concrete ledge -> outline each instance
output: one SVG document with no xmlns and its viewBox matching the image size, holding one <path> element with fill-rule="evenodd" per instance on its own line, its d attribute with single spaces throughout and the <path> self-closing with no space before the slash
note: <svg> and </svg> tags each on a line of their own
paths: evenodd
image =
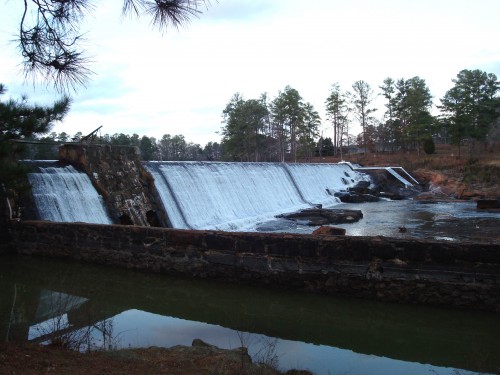
<svg viewBox="0 0 500 375">
<path fill-rule="evenodd" d="M 496 311 L 500 311 L 500 244 L 474 243 L 462 243 L 370 237 L 327 236 L 182 230 L 149 227 L 32 221 L 13 223 L 13 247 L 18 254 L 65 258 L 133 269 L 201 278 L 211 278 L 234 283 L 261 285 L 319 293 L 343 295 L 397 302 L 440 305 Z"/>
</svg>

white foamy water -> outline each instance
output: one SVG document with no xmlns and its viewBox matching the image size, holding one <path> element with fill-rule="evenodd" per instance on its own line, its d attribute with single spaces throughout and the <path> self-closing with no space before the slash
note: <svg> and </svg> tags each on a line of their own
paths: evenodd
<svg viewBox="0 0 500 375">
<path fill-rule="evenodd" d="M 288 170 L 301 195 L 310 203 L 315 204 L 321 204 L 324 206 L 330 206 L 338 204 L 337 198 L 333 196 L 334 192 L 341 191 L 353 186 L 361 179 L 365 179 L 365 176 L 352 170 L 347 164 L 282 164 Z"/>
<path fill-rule="evenodd" d="M 185 229 L 189 228 L 196 229 L 241 230 L 252 228 L 258 222 L 271 219 L 276 215 L 310 207 L 314 205 L 333 206 L 339 202 L 332 194 L 337 191 L 344 190 L 352 186 L 364 176 L 352 170 L 347 164 L 296 164 L 270 163 L 180 162 L 149 162 L 144 165 L 153 175 L 156 187 L 173 228 Z"/>
<path fill-rule="evenodd" d="M 102 198 L 97 192 L 93 186 L 88 176 L 84 173 L 79 172 L 72 166 L 64 167 L 39 167 L 39 173 L 28 173 L 28 179 L 32 187 L 32 194 L 41 220 L 60 222 L 79 222 L 108 224 L 112 223 L 106 211 Z"/>
</svg>

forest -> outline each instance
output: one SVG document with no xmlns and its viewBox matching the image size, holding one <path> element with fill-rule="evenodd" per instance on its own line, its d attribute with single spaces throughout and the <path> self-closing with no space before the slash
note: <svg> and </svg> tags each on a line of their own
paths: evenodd
<svg viewBox="0 0 500 375">
<path fill-rule="evenodd" d="M 470 145 L 476 142 L 498 141 L 499 96 L 500 84 L 494 74 L 478 70 L 463 69 L 453 81 L 453 87 L 439 100 L 440 104 L 434 107 L 432 94 L 424 79 L 419 77 L 395 79 L 388 77 L 375 89 L 363 80 L 354 82 L 349 90 L 340 87 L 337 82 L 332 85 L 324 103 L 326 115 L 324 121 L 312 104 L 304 100 L 296 89 L 287 86 L 272 99 L 264 92 L 259 98 L 245 99 L 241 93 L 235 93 L 222 111 L 221 118 L 220 142 L 210 142 L 203 146 L 189 141 L 181 134 L 173 135 L 165 134 L 159 139 L 145 135 L 131 134 L 97 134 L 92 142 L 116 145 L 138 146 L 143 160 L 209 160 L 275 162 L 311 160 L 313 156 L 341 156 L 350 153 L 366 153 L 411 150 L 433 153 L 436 143 L 457 145 L 459 157 L 463 145 Z M 60 143 L 80 141 L 86 137 L 80 132 L 73 134 L 35 131 L 24 134 L 14 131 L 8 129 L 8 122 L 6 118 L 2 122 L 2 136 L 44 142 L 44 144 L 26 144 L 22 157 L 30 159 L 53 159 L 57 157 L 57 148 Z M 384 110 L 376 109 L 373 102 L 378 95 L 384 98 Z M 15 107 L 26 103 L 11 101 L 7 103 L 2 103 L 3 107 Z M 362 130 L 358 135 L 352 132 L 353 127 Z M 8 111 L 4 111 L 0 116 L 8 117 Z M 333 134 L 329 137 L 322 137 L 323 133 Z"/>
</svg>

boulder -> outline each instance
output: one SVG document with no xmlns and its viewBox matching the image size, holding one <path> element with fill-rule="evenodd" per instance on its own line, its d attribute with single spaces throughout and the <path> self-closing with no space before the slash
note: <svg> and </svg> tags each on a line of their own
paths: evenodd
<svg viewBox="0 0 500 375">
<path fill-rule="evenodd" d="M 499 209 L 500 207 L 500 199 L 481 199 L 477 201 L 477 208 L 480 209 Z"/>
<path fill-rule="evenodd" d="M 314 226 L 319 226 L 329 224 L 352 223 L 360 220 L 364 216 L 360 210 L 332 209 L 319 209 L 307 209 L 296 212 L 279 215 L 276 217 L 296 221 L 303 221 L 305 225 Z"/>
<path fill-rule="evenodd" d="M 372 190 L 370 188 L 371 183 L 372 182 L 363 180 L 358 182 L 356 182 L 358 183 L 354 186 L 348 189 L 351 193 L 352 192 L 360 194 L 367 194 L 372 193 Z"/>
<path fill-rule="evenodd" d="M 313 235 L 325 236 L 328 235 L 345 235 L 347 231 L 343 228 L 334 227 L 328 226 L 322 226 L 312 232 Z"/>
<path fill-rule="evenodd" d="M 382 192 L 378 193 L 378 197 L 393 200 L 403 200 L 404 198 L 403 194 L 391 192 L 386 192 L 380 191 Z"/>
<path fill-rule="evenodd" d="M 347 192 L 339 192 L 341 193 L 336 193 L 335 196 L 339 198 L 341 202 L 348 203 L 357 203 L 372 202 L 376 202 L 380 200 L 380 198 L 376 196 L 369 194 L 362 194 Z"/>
</svg>

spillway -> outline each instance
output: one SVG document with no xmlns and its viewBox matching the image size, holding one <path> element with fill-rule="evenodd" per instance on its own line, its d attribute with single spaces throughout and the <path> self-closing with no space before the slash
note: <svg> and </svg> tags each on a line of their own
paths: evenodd
<svg viewBox="0 0 500 375">
<path fill-rule="evenodd" d="M 211 162 L 144 162 L 143 166 L 151 173 L 159 200 L 172 227 L 179 229 L 213 229 L 231 231 L 253 230 L 259 222 L 271 220 L 277 215 L 311 207 L 319 204 L 325 207 L 332 207 L 340 202 L 333 194 L 351 187 L 361 180 L 369 179 L 367 175 L 353 170 L 348 164 L 319 164 L 251 163 Z M 39 219 L 51 221 L 111 224 L 112 220 L 108 215 L 102 198 L 95 189 L 89 177 L 70 165 L 62 166 L 56 162 L 42 162 L 33 164 L 36 170 L 28 176 Z"/>
<path fill-rule="evenodd" d="M 44 166 L 36 166 L 37 171 L 28 174 L 28 180 L 32 187 L 32 192 L 39 218 L 38 219 L 59 222 L 79 222 L 108 224 L 112 223 L 107 213 L 102 198 L 97 192 L 86 174 L 78 171 L 73 166 L 56 166 L 56 162 L 44 162 Z"/>
<path fill-rule="evenodd" d="M 259 222 L 271 219 L 276 215 L 310 207 L 319 204 L 328 207 L 336 205 L 339 201 L 332 193 L 354 186 L 361 179 L 366 179 L 365 175 L 354 171 L 346 164 L 296 164 L 274 163 L 236 163 L 214 162 L 148 162 L 143 164 L 153 176 L 156 188 L 172 226 L 181 229 L 199 229 L 242 230 L 249 229 Z"/>
</svg>

